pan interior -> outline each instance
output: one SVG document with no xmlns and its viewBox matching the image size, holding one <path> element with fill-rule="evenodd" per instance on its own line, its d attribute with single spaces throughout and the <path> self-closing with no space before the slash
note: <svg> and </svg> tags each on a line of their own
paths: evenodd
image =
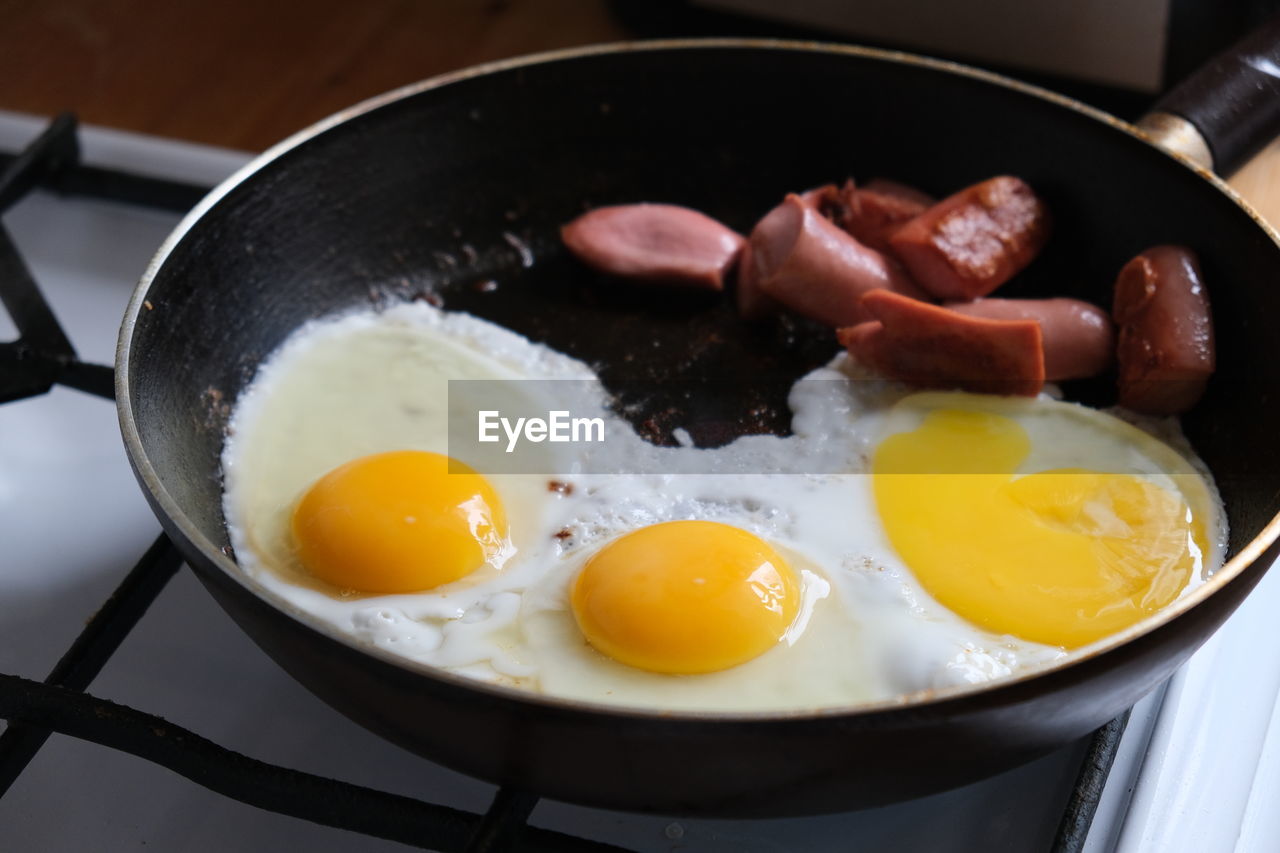
<svg viewBox="0 0 1280 853">
<path fill-rule="evenodd" d="M 1265 231 L 1214 185 L 1137 140 L 1080 112 L 987 81 L 873 57 L 817 50 L 710 47 L 606 53 L 508 69 L 411 94 L 333 126 L 263 164 L 193 224 L 155 271 L 146 295 L 153 308 L 137 316 L 128 363 L 133 418 L 158 482 L 198 533 L 219 548 L 227 545 L 221 506 L 219 458 L 226 415 L 261 360 L 301 323 L 354 306 L 425 297 L 493 321 L 595 366 L 607 385 L 625 395 L 632 380 L 718 380 L 741 390 L 693 411 L 681 394 L 645 396 L 633 419 L 715 423 L 718 442 L 740 433 L 787 430 L 786 392 L 794 381 L 837 351 L 828 331 L 800 321 L 742 324 L 729 299 L 628 287 L 587 272 L 560 248 L 557 227 L 590 206 L 643 200 L 686 204 L 744 232 L 786 192 L 852 177 L 893 177 L 940 196 L 993 174 L 1019 174 L 1044 195 L 1055 217 L 1055 235 L 1043 255 L 1000 296 L 1070 295 L 1107 306 L 1115 273 L 1136 252 L 1159 243 L 1183 243 L 1198 251 L 1213 300 L 1219 347 L 1219 374 L 1183 428 L 1216 477 L 1228 511 L 1234 554 L 1280 510 L 1275 432 L 1280 361 L 1271 356 L 1265 319 L 1280 314 L 1280 252 Z M 1109 379 L 1067 387 L 1067 397 L 1106 406 L 1113 398 Z"/>
</svg>

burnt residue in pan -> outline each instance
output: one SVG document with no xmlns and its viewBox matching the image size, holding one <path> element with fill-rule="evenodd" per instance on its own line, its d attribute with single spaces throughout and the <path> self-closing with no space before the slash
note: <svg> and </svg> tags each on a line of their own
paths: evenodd
<svg viewBox="0 0 1280 853">
<path fill-rule="evenodd" d="M 446 309 L 475 314 L 581 360 L 594 368 L 612 397 L 614 408 L 646 439 L 656 444 L 675 445 L 672 430 L 683 427 L 698 446 L 720 446 L 744 434 L 790 434 L 791 415 L 786 399 L 791 386 L 809 371 L 828 362 L 839 350 L 830 329 L 793 317 L 774 317 L 750 324 L 738 317 L 731 295 L 630 283 L 592 272 L 557 246 L 537 251 L 531 267 L 514 254 L 502 267 L 473 270 L 434 287 Z M 494 287 L 476 288 L 477 279 L 496 282 Z M 500 286 L 503 299 L 492 299 L 491 290 Z"/>
</svg>

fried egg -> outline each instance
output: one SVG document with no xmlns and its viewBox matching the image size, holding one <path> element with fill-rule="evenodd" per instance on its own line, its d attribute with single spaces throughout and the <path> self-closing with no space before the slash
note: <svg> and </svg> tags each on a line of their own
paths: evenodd
<svg viewBox="0 0 1280 853">
<path fill-rule="evenodd" d="M 588 366 L 483 320 L 417 303 L 315 321 L 296 331 L 264 364 L 236 403 L 223 453 L 224 513 L 239 568 L 279 603 L 365 645 L 465 676 L 564 698 L 663 710 L 773 710 L 842 707 L 996 679 L 1035 668 L 1145 617 L 1201 581 L 1221 561 L 1226 525 L 1210 478 L 1196 460 L 1109 414 L 1047 399 L 1015 400 L 946 393 L 920 394 L 864 375 L 842 355 L 792 388 L 793 436 L 747 436 L 715 449 L 653 446 L 610 410 L 602 391 L 573 402 L 606 422 L 604 444 L 540 446 L 557 476 L 510 473 L 449 458 L 448 381 L 506 379 L 515 394 L 553 384 L 521 380 L 595 379 Z"/>
<path fill-rule="evenodd" d="M 944 606 L 988 629 L 1067 648 L 1077 648 L 1131 626 L 1201 582 L 1207 566 L 1219 565 L 1225 533 L 1215 497 L 1198 471 L 1171 448 L 1123 421 L 1081 406 L 1051 401 L 954 394 L 921 394 L 904 399 L 890 410 L 886 437 L 876 448 L 872 466 L 877 508 L 892 545 L 927 590 Z"/>
</svg>

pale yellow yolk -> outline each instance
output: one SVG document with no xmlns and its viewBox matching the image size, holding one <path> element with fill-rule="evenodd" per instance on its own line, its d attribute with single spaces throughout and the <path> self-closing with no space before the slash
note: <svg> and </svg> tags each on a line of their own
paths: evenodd
<svg viewBox="0 0 1280 853">
<path fill-rule="evenodd" d="M 1024 429 L 1009 418 L 977 411 L 940 410 L 929 413 L 918 429 L 888 437 L 876 451 L 873 464 L 874 489 L 881 520 L 894 547 L 927 590 L 946 607 L 989 630 L 1047 644 L 1075 648 L 1123 629 L 1173 601 L 1199 568 L 1206 548 L 1203 526 L 1180 495 L 1137 476 L 1064 468 L 1013 478 L 1013 473 L 1032 449 Z"/>
<path fill-rule="evenodd" d="M 299 558 L 314 575 L 336 586 L 374 593 L 402 593 L 426 590 L 463 578 L 502 551 L 507 541 L 507 525 L 500 499 L 485 478 L 460 463 L 440 454 L 417 451 L 395 451 L 356 459 L 326 474 L 306 491 L 293 513 L 292 528 Z"/>
<path fill-rule="evenodd" d="M 739 528 L 709 521 L 677 521 L 654 525 L 627 534 L 605 546 L 586 563 L 573 586 L 571 598 L 575 617 L 588 642 L 603 654 L 630 666 L 661 673 L 703 673 L 727 669 L 757 657 L 778 643 L 796 616 L 799 598 L 798 585 L 788 564 L 763 540 Z"/>
</svg>

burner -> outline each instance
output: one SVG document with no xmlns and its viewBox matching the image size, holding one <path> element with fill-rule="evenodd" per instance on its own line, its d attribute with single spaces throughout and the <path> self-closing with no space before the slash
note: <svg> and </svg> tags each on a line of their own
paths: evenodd
<svg viewBox="0 0 1280 853">
<path fill-rule="evenodd" d="M 112 367 L 79 362 L 74 350 L 6 231 L 0 226 L 0 298 L 21 335 L 17 340 L 0 345 L 0 403 L 42 394 L 58 383 L 109 399 L 114 396 Z M 76 118 L 65 112 L 54 119 L 43 133 L 22 152 L 0 163 L 0 214 L 38 185 L 67 192 L 181 211 L 189 209 L 208 190 L 204 188 L 81 166 Z"/>
</svg>

